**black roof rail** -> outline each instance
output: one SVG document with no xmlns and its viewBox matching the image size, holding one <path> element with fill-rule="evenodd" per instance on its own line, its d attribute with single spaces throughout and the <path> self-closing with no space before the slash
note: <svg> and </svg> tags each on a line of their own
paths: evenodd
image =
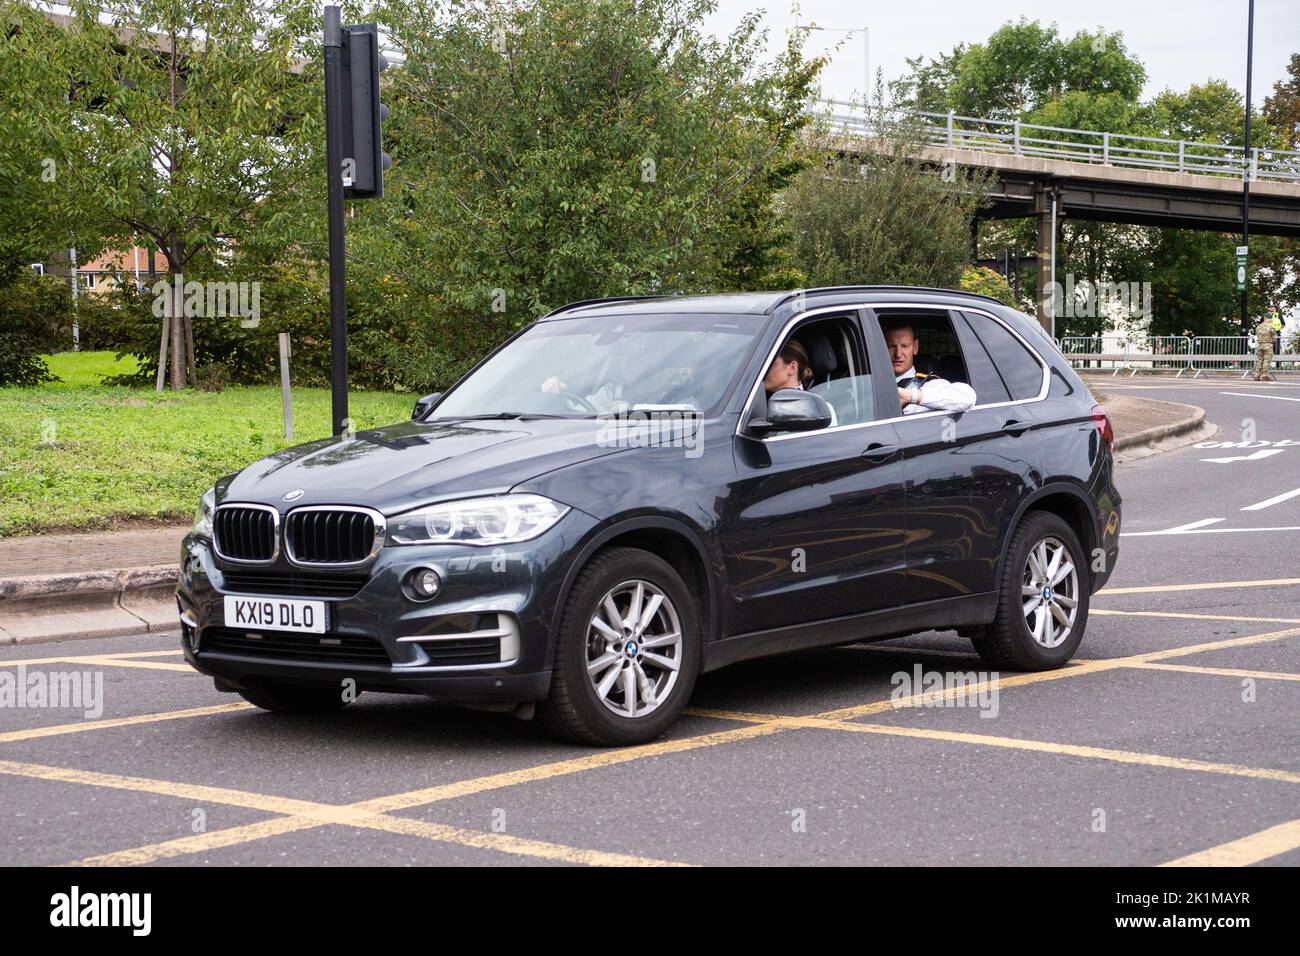
<svg viewBox="0 0 1300 956">
<path fill-rule="evenodd" d="M 639 301 L 665 298 L 682 294 L 677 292 L 646 295 L 630 295 L 594 298 L 572 302 L 556 308 L 545 314 L 542 318 L 546 319 L 571 310 L 589 306 L 622 302 Z"/>
<path fill-rule="evenodd" d="M 956 289 L 944 289 L 940 288 L 898 285 L 845 285 L 797 290 L 790 292 L 773 304 L 772 310 L 800 296 L 808 297 L 818 294 L 828 294 L 842 292 L 870 291 L 875 292 L 888 291 L 937 293 L 948 295 L 954 294 L 981 299 L 1005 306 L 1000 300 L 983 294 Z"/>
</svg>

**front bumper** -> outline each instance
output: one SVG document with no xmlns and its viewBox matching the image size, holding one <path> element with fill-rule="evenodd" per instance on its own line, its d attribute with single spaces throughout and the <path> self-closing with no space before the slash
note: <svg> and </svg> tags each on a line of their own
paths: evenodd
<svg viewBox="0 0 1300 956">
<path fill-rule="evenodd" d="M 574 554 L 598 522 L 575 509 L 539 538 L 519 544 L 488 548 L 461 546 L 385 546 L 357 582 L 360 588 L 346 596 L 327 596 L 311 582 L 336 583 L 354 572 L 301 571 L 284 560 L 263 568 L 229 567 L 214 555 L 210 540 L 190 535 L 183 540 L 177 596 L 185 661 L 229 690 L 265 682 L 337 685 L 350 678 L 358 690 L 416 693 L 456 702 L 519 702 L 541 700 L 548 694 L 554 654 L 551 625 Z M 235 594 L 323 600 L 328 616 L 325 635 L 266 630 L 258 637 L 247 625 L 228 626 L 224 616 L 224 597 Z M 421 603 L 406 596 L 400 582 L 415 567 L 433 567 L 443 580 L 436 598 Z M 496 634 L 500 651 L 485 661 L 482 648 L 490 645 Z M 258 584 L 259 573 L 264 582 L 281 575 L 273 589 Z M 296 575 L 290 589 L 286 590 L 284 575 Z"/>
</svg>

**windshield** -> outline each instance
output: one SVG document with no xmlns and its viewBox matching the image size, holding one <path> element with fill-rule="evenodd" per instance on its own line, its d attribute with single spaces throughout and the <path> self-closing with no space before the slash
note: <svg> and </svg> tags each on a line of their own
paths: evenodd
<svg viewBox="0 0 1300 956">
<path fill-rule="evenodd" d="M 636 411 L 677 410 L 708 413 L 722 398 L 767 319 L 762 315 L 643 314 L 559 319 L 540 322 L 515 339 L 464 380 L 439 403 L 429 421 L 454 418 L 532 416 L 587 417 Z"/>
</svg>

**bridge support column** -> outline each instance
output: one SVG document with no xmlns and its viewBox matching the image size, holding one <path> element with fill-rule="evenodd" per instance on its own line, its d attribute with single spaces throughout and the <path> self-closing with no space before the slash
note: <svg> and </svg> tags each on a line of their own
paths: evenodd
<svg viewBox="0 0 1300 956">
<path fill-rule="evenodd" d="M 1037 226 L 1036 254 L 1038 275 L 1037 288 L 1037 317 L 1043 328 L 1051 334 L 1053 323 L 1053 239 L 1053 199 L 1057 193 L 1048 183 L 1038 183 L 1035 188 L 1034 209 Z"/>
</svg>

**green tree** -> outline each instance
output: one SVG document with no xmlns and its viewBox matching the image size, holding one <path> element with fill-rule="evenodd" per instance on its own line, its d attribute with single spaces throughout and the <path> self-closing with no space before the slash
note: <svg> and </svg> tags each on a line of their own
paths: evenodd
<svg viewBox="0 0 1300 956">
<path fill-rule="evenodd" d="M 282 0 L 271 16 L 254 0 L 145 0 L 114 9 L 112 22 L 100 22 L 101 3 L 72 0 L 70 20 L 31 32 L 34 48 L 60 65 L 73 90 L 62 113 L 53 117 L 53 149 L 68 201 L 87 211 L 103 240 L 125 245 L 141 235 L 165 256 L 173 277 L 206 278 L 225 275 L 232 248 L 256 233 L 264 240 L 281 234 L 287 206 L 297 203 L 294 186 L 319 171 L 319 145 L 322 141 L 321 80 L 310 64 L 319 59 L 319 15 L 308 0 Z M 171 321 L 171 384 L 174 389 L 193 382 L 196 373 L 191 299 L 178 294 L 166 300 Z M 231 321 L 209 316 L 203 322 Z"/>
<path fill-rule="evenodd" d="M 1264 100 L 1263 115 L 1277 132 L 1277 147 L 1293 150 L 1300 149 L 1300 53 L 1291 55 L 1286 77 L 1275 84 L 1272 94 Z"/>
<path fill-rule="evenodd" d="M 802 173 L 784 197 L 786 212 L 795 231 L 795 261 L 813 286 L 844 284 L 904 284 L 957 288 L 968 256 L 971 219 L 987 194 L 988 175 L 952 167 L 934 168 L 914 161 L 921 134 L 911 123 L 887 123 L 888 111 L 876 109 L 871 148 L 856 158 L 843 158 L 827 144 L 824 162 Z"/>
<path fill-rule="evenodd" d="M 0 289 L 10 286 L 32 262 L 45 261 L 55 249 L 77 248 L 83 260 L 97 253 L 101 245 L 94 223 L 99 211 L 74 201 L 60 165 L 60 144 L 69 133 L 68 86 L 71 64 L 66 46 L 49 42 L 59 34 L 50 17 L 26 4 L 0 0 L 0 20 L 7 28 L 0 32 L 0 171 Z"/>
<path fill-rule="evenodd" d="M 1211 79 L 1182 91 L 1164 90 L 1146 102 L 1140 99 L 1145 70 L 1118 33 L 1079 33 L 1066 40 L 1054 28 L 1022 19 L 999 28 L 985 43 L 962 46 L 934 61 L 915 60 L 903 86 L 915 102 L 933 111 L 952 109 L 967 115 L 997 117 L 1050 126 L 1238 146 L 1244 142 L 1244 97 L 1227 82 Z M 1057 244 L 1057 280 L 1150 284 L 1150 316 L 1058 315 L 1057 333 L 1091 335 L 1107 331 L 1117 321 L 1155 334 L 1231 334 L 1237 330 L 1238 297 L 1233 285 L 1232 261 L 1236 235 L 1071 220 L 1068 208 L 1063 209 Z M 1251 300 L 1253 315 L 1272 302 L 1286 308 L 1295 300 L 1300 245 L 1293 240 L 1253 236 L 1251 243 Z M 1252 125 L 1252 146 L 1278 147 L 1294 141 L 1300 57 L 1296 57 L 1290 80 L 1279 84 Z M 980 246 L 987 257 L 1010 245 L 1033 248 L 1036 222 L 1025 219 L 983 224 Z M 1220 157 L 1222 149 L 1205 149 L 1205 155 Z M 1036 269 L 1022 277 L 1032 285 Z"/>
<path fill-rule="evenodd" d="M 931 61 L 909 60 L 912 72 L 903 82 L 923 108 L 939 112 L 951 109 L 963 115 L 1010 119 L 1021 118 L 1072 91 L 1094 94 L 1115 94 L 1123 100 L 1137 102 L 1147 75 L 1140 61 L 1127 52 L 1120 32 L 1080 32 L 1063 39 L 1054 24 L 1046 25 L 1023 18 L 1003 25 L 984 42 L 957 46 L 952 53 Z"/>
<path fill-rule="evenodd" d="M 568 301 L 609 295 L 751 287 L 788 278 L 785 228 L 772 202 L 802 163 L 802 108 L 821 63 L 804 61 L 795 42 L 774 62 L 760 62 L 759 15 L 747 15 L 728 37 L 715 40 L 701 29 L 710 0 L 609 0 L 599 3 L 547 0 L 488 6 L 428 0 L 382 0 L 373 11 L 403 55 L 404 64 L 384 74 L 394 121 L 385 129 L 394 162 L 385 199 L 359 207 L 349 225 L 350 277 L 367 288 L 352 317 L 374 331 L 358 333 L 368 348 L 386 352 L 431 387 L 445 384 L 505 336 L 540 313 Z M 402 316 L 385 329 L 377 316 Z"/>
</svg>

